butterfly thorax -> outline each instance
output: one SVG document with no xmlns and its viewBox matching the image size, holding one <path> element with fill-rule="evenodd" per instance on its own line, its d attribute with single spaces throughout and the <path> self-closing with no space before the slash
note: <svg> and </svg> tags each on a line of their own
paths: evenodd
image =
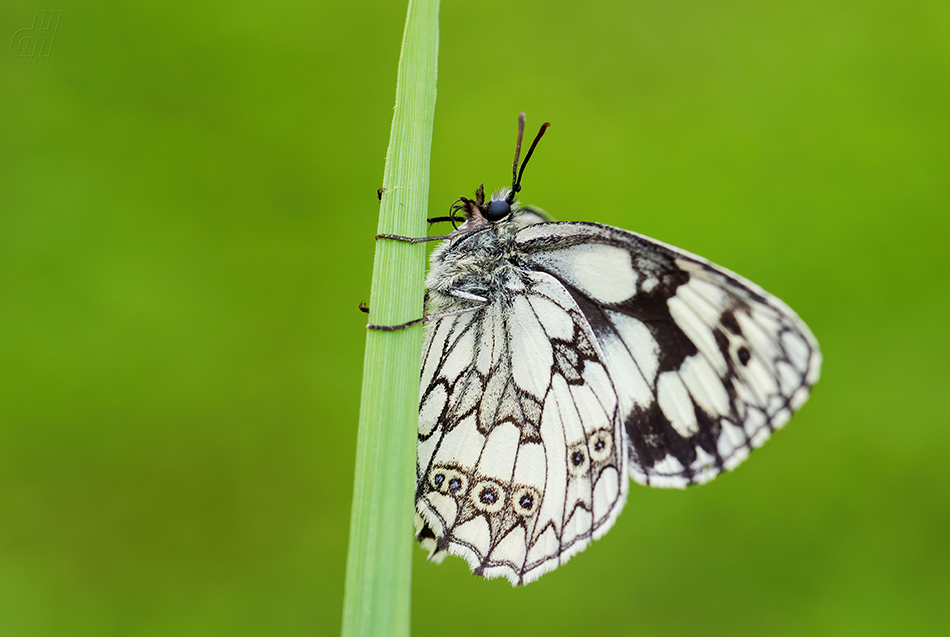
<svg viewBox="0 0 950 637">
<path fill-rule="evenodd" d="M 471 230 L 462 227 L 432 253 L 430 271 L 426 282 L 432 304 L 444 310 L 459 305 L 471 305 L 471 301 L 448 294 L 461 292 L 495 300 L 514 287 L 523 289 L 525 269 L 519 265 L 519 251 L 516 241 L 516 234 L 523 226 L 516 211 L 510 217 L 496 222 L 490 222 Z"/>
<path fill-rule="evenodd" d="M 510 190 L 502 189 L 493 194 L 487 204 L 483 186 L 479 186 L 474 201 L 461 196 L 457 210 L 464 210 L 465 222 L 450 235 L 431 255 L 431 265 L 426 284 L 432 310 L 448 311 L 471 305 L 472 300 L 504 301 L 512 290 L 524 290 L 528 272 L 521 262 L 516 236 L 525 227 L 546 220 L 544 214 L 532 208 L 521 207 L 510 195 Z M 492 206 L 500 202 L 511 202 L 504 204 L 505 217 L 492 218 Z"/>
</svg>

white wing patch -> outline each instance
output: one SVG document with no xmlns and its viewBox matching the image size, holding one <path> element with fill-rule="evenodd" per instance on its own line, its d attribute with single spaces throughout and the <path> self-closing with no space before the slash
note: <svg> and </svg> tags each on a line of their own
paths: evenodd
<svg viewBox="0 0 950 637">
<path fill-rule="evenodd" d="M 591 290 L 596 297 L 608 302 L 620 302 L 632 296 L 636 290 L 638 272 L 632 266 L 630 253 L 622 247 L 606 244 L 582 244 L 567 249 L 546 251 L 535 256 L 536 261 L 560 279 L 577 288 Z"/>
</svg>

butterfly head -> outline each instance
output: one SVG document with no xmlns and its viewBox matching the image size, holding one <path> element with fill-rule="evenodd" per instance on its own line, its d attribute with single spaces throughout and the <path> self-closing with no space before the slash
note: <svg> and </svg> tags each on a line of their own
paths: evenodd
<svg viewBox="0 0 950 637">
<path fill-rule="evenodd" d="M 493 194 L 487 202 L 484 190 L 484 184 L 481 184 L 476 191 L 474 200 L 462 196 L 452 205 L 452 217 L 459 213 L 464 213 L 465 225 L 472 227 L 476 227 L 503 220 L 510 215 L 517 206 L 509 190 L 503 189 Z"/>
<path fill-rule="evenodd" d="M 529 149 L 519 169 L 519 160 L 525 121 L 525 113 L 520 113 L 519 118 L 519 128 L 513 165 L 512 189 L 503 189 L 493 194 L 488 202 L 485 201 L 484 184 L 480 185 L 475 194 L 475 200 L 461 197 L 453 204 L 451 217 L 454 218 L 458 212 L 464 212 L 465 222 L 459 230 L 466 231 L 485 226 L 508 218 L 517 207 L 515 197 L 521 189 L 521 179 L 526 166 L 537 145 L 550 123 L 544 123 Z"/>
</svg>

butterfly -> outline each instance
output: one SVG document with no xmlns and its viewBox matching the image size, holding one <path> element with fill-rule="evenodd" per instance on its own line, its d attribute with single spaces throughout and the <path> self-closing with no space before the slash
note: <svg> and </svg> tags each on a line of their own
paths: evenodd
<svg viewBox="0 0 950 637">
<path fill-rule="evenodd" d="M 410 238 L 384 234 L 378 237 L 408 241 L 444 240 L 431 254 L 424 318 L 397 326 L 368 326 L 388 330 L 426 322 L 421 368 L 417 455 L 416 538 L 437 562 L 449 553 L 464 558 L 477 576 L 508 578 L 513 585 L 527 584 L 560 565 L 611 529 L 626 501 L 630 479 L 642 485 L 681 488 L 706 482 L 741 463 L 804 404 L 819 376 L 822 357 L 814 335 L 787 305 L 748 280 L 689 252 L 632 232 L 596 223 L 549 221 L 544 213 L 515 201 L 527 163 L 549 124 L 543 124 L 518 171 L 525 117 L 521 113 L 511 185 L 486 199 L 483 184 L 472 199 L 459 197 L 448 216 L 429 220 L 453 223 L 454 231 L 442 237 Z"/>
</svg>

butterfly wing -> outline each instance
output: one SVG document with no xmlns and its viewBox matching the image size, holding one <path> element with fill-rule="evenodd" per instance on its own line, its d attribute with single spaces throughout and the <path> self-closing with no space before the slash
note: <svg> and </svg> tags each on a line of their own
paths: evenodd
<svg viewBox="0 0 950 637">
<path fill-rule="evenodd" d="M 603 353 L 603 362 L 615 385 L 627 440 L 630 477 L 642 484 L 675 488 L 705 482 L 742 462 L 752 449 L 763 444 L 806 400 L 820 373 L 821 356 L 813 334 L 788 306 L 753 283 L 698 256 L 628 231 L 589 222 L 539 223 L 520 230 L 517 241 L 528 267 L 554 277 L 567 289 L 593 331 Z"/>
<path fill-rule="evenodd" d="M 469 313 L 445 317 L 428 326 L 423 352 L 417 468 L 417 537 L 436 560 L 448 552 L 465 558 L 475 573 L 487 577 L 505 576 L 514 584 L 527 583 L 559 565 L 609 529 L 622 508 L 628 488 L 622 414 L 598 341 L 570 293 L 552 274 L 523 271 L 508 280 L 505 293 L 486 306 Z"/>
</svg>

